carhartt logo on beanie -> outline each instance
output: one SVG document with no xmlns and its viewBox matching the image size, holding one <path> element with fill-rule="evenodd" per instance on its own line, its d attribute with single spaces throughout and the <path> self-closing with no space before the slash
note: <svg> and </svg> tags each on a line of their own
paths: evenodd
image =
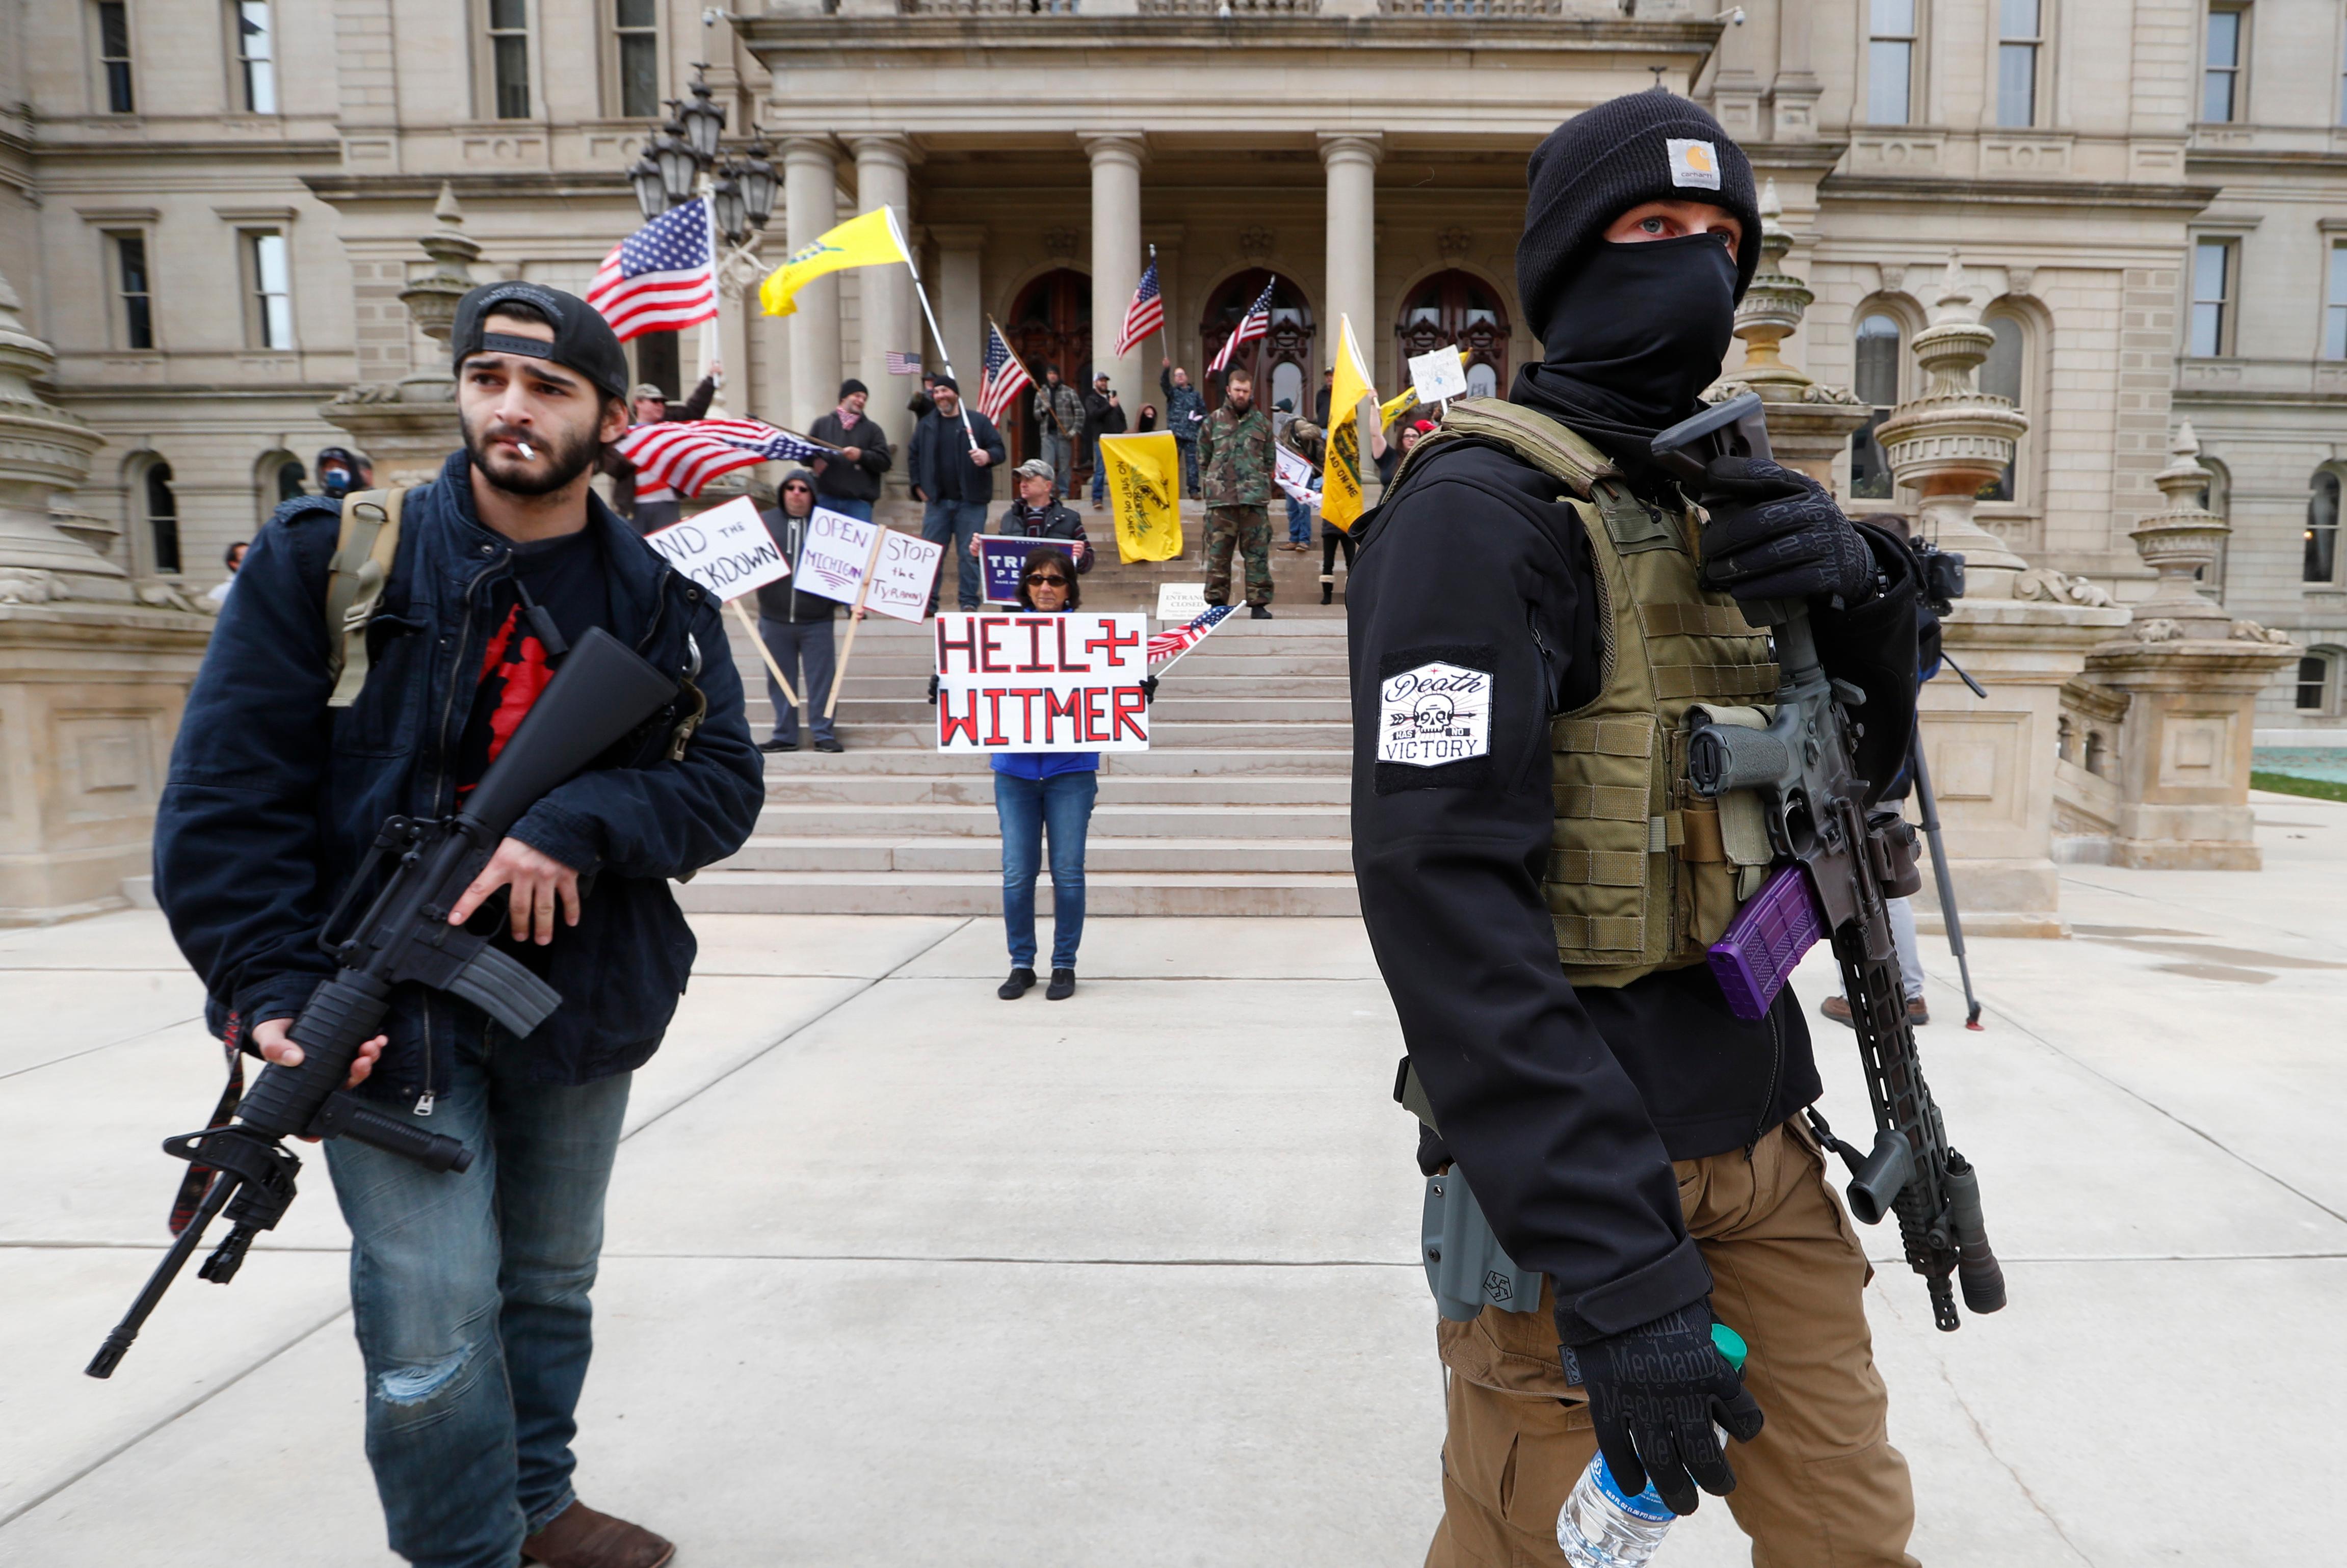
<svg viewBox="0 0 2347 1568">
<path fill-rule="evenodd" d="M 1737 299 L 1740 299 L 1759 261 L 1760 223 L 1751 168 L 1744 153 L 1708 113 L 1690 100 L 1658 87 L 1612 99 L 1567 120 L 1542 142 L 1529 161 L 1526 218 L 1517 256 L 1518 292 L 1536 333 L 1549 319 L 1558 297 L 1614 220 L 1633 207 L 1655 200 L 1698 200 L 1717 206 L 1739 219 L 1745 233 L 1737 253 Z"/>
</svg>

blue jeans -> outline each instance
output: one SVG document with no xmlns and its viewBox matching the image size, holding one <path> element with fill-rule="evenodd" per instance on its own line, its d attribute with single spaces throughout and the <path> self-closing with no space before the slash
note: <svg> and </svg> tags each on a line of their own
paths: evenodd
<svg viewBox="0 0 2347 1568">
<path fill-rule="evenodd" d="M 1043 458 L 1053 467 L 1058 494 L 1065 497 L 1072 495 L 1072 471 L 1076 448 L 1075 441 L 1053 429 L 1047 427 L 1042 433 Z"/>
<path fill-rule="evenodd" d="M 1105 497 L 1105 467 L 1101 456 L 1098 435 L 1092 435 L 1087 437 L 1087 449 L 1091 461 L 1091 501 L 1096 508 L 1103 504 Z"/>
<path fill-rule="evenodd" d="M 1288 529 L 1288 543 L 1307 547 L 1312 541 L 1312 511 L 1291 497 L 1286 500 Z"/>
<path fill-rule="evenodd" d="M 1183 473 L 1184 493 L 1188 499 L 1197 499 L 1199 496 L 1199 464 L 1196 439 L 1184 440 L 1177 436 L 1177 451 Z"/>
<path fill-rule="evenodd" d="M 818 495 L 817 504 L 829 510 L 863 521 L 872 521 L 874 503 L 870 500 Z"/>
<path fill-rule="evenodd" d="M 384 1104 L 376 1109 L 462 1140 L 475 1153 L 469 1171 L 440 1173 L 348 1139 L 323 1145 L 339 1203 L 353 1236 L 351 1289 L 355 1330 L 365 1368 L 365 1444 L 395 1553 L 425 1568 L 512 1568 L 523 1540 L 572 1503 L 574 1414 L 592 1349 L 590 1292 L 602 1243 L 604 1197 L 631 1081 L 626 1073 L 573 1088 L 530 1081 L 527 1049 L 478 1021 L 458 1033 L 454 1081 L 442 1086 L 430 1118 Z"/>
<path fill-rule="evenodd" d="M 761 614 L 758 624 L 761 638 L 776 662 L 792 680 L 808 709 L 809 724 L 816 740 L 835 738 L 835 724 L 825 712 L 835 671 L 833 620 L 792 622 L 772 620 Z M 766 682 L 775 718 L 771 739 L 785 744 L 796 744 L 799 724 L 797 709 L 788 702 L 768 671 Z"/>
<path fill-rule="evenodd" d="M 1003 845 L 1003 907 L 1010 959 L 1014 968 L 1033 968 L 1037 950 L 1035 886 L 1041 862 L 1043 838 L 1048 829 L 1054 903 L 1053 969 L 1074 968 L 1084 917 L 1084 852 L 1089 820 L 1097 794 L 1097 774 L 1084 771 L 1060 774 L 1040 781 L 998 773 L 994 775 L 995 796 Z"/>
<path fill-rule="evenodd" d="M 926 541 L 948 545 L 948 554 L 958 566 L 958 609 L 967 611 L 983 609 L 983 595 L 979 563 L 969 549 L 969 539 L 983 531 L 986 518 L 986 502 L 932 500 L 926 503 L 921 531 Z M 938 609 L 944 574 L 941 569 L 932 589 L 930 610 Z"/>
</svg>

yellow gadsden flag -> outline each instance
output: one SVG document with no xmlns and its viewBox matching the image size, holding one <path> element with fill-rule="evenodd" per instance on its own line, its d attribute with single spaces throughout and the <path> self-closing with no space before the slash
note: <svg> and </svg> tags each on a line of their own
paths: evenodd
<svg viewBox="0 0 2347 1568">
<path fill-rule="evenodd" d="M 1351 330 L 1348 318 L 1340 314 L 1338 344 L 1330 401 L 1330 426 L 1327 434 L 1322 515 L 1324 521 L 1348 531 L 1364 511 L 1358 411 L 1363 399 L 1376 402 L 1377 394 Z"/>
<path fill-rule="evenodd" d="M 1178 503 L 1181 488 L 1181 468 L 1175 439 L 1170 430 L 1143 435 L 1103 436 L 1099 439 L 1100 457 L 1105 468 L 1120 558 L 1124 562 L 1166 560 L 1181 556 L 1184 548 Z"/>
<path fill-rule="evenodd" d="M 835 227 L 793 254 L 761 283 L 760 298 L 764 314 L 786 315 L 795 313 L 794 293 L 809 281 L 846 268 L 911 261 L 892 210 L 885 206 Z"/>
</svg>

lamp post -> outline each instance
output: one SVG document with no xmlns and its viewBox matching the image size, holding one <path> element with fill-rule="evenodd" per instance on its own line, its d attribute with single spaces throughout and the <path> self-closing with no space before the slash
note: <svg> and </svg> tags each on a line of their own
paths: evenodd
<svg viewBox="0 0 2347 1568">
<path fill-rule="evenodd" d="M 671 118 L 651 136 L 627 176 L 646 222 L 698 198 L 709 202 L 718 292 L 737 292 L 755 274 L 755 252 L 774 209 L 780 184 L 761 130 L 753 125 L 749 144 L 736 156 L 727 154 L 723 139 L 728 115 L 705 79 L 706 63 L 696 63 L 689 98 L 670 100 Z M 704 323 L 704 364 L 718 367 L 717 324 Z"/>
</svg>

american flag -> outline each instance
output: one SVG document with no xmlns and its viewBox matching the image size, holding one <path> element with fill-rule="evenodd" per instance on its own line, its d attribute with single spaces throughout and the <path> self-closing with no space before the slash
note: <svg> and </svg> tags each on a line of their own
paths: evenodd
<svg viewBox="0 0 2347 1568">
<path fill-rule="evenodd" d="M 636 497 L 641 501 L 668 500 L 680 494 L 697 497 L 713 479 L 763 461 L 804 461 L 830 455 L 835 450 L 793 433 L 748 418 L 652 422 L 633 426 L 614 444 L 620 456 L 637 468 Z"/>
<path fill-rule="evenodd" d="M 1032 379 L 1003 337 L 999 327 L 989 321 L 989 337 L 983 362 L 978 407 L 989 420 L 1000 423 L 1020 392 L 1033 387 Z"/>
<path fill-rule="evenodd" d="M 922 357 L 919 354 L 901 351 L 886 351 L 886 372 L 891 375 L 917 375 L 923 369 Z"/>
<path fill-rule="evenodd" d="M 1153 634 L 1148 640 L 1146 651 L 1149 662 L 1153 664 L 1169 661 L 1191 649 L 1232 613 L 1235 607 L 1224 604 L 1211 606 L 1183 627 Z"/>
<path fill-rule="evenodd" d="M 716 318 L 717 311 L 709 219 L 704 200 L 697 199 L 665 212 L 628 237 L 606 257 L 589 284 L 586 302 L 603 314 L 622 342 L 653 331 L 672 331 Z"/>
<path fill-rule="evenodd" d="M 1162 330 L 1163 320 L 1163 307 L 1156 261 L 1153 258 L 1140 282 L 1124 318 L 1114 352 L 1119 356 L 1126 354 L 1153 333 Z"/>
<path fill-rule="evenodd" d="M 1237 349 L 1246 343 L 1266 337 L 1269 331 L 1272 299 L 1276 278 L 1267 282 L 1209 367 L 1209 374 L 1220 373 L 1229 365 Z"/>
</svg>

